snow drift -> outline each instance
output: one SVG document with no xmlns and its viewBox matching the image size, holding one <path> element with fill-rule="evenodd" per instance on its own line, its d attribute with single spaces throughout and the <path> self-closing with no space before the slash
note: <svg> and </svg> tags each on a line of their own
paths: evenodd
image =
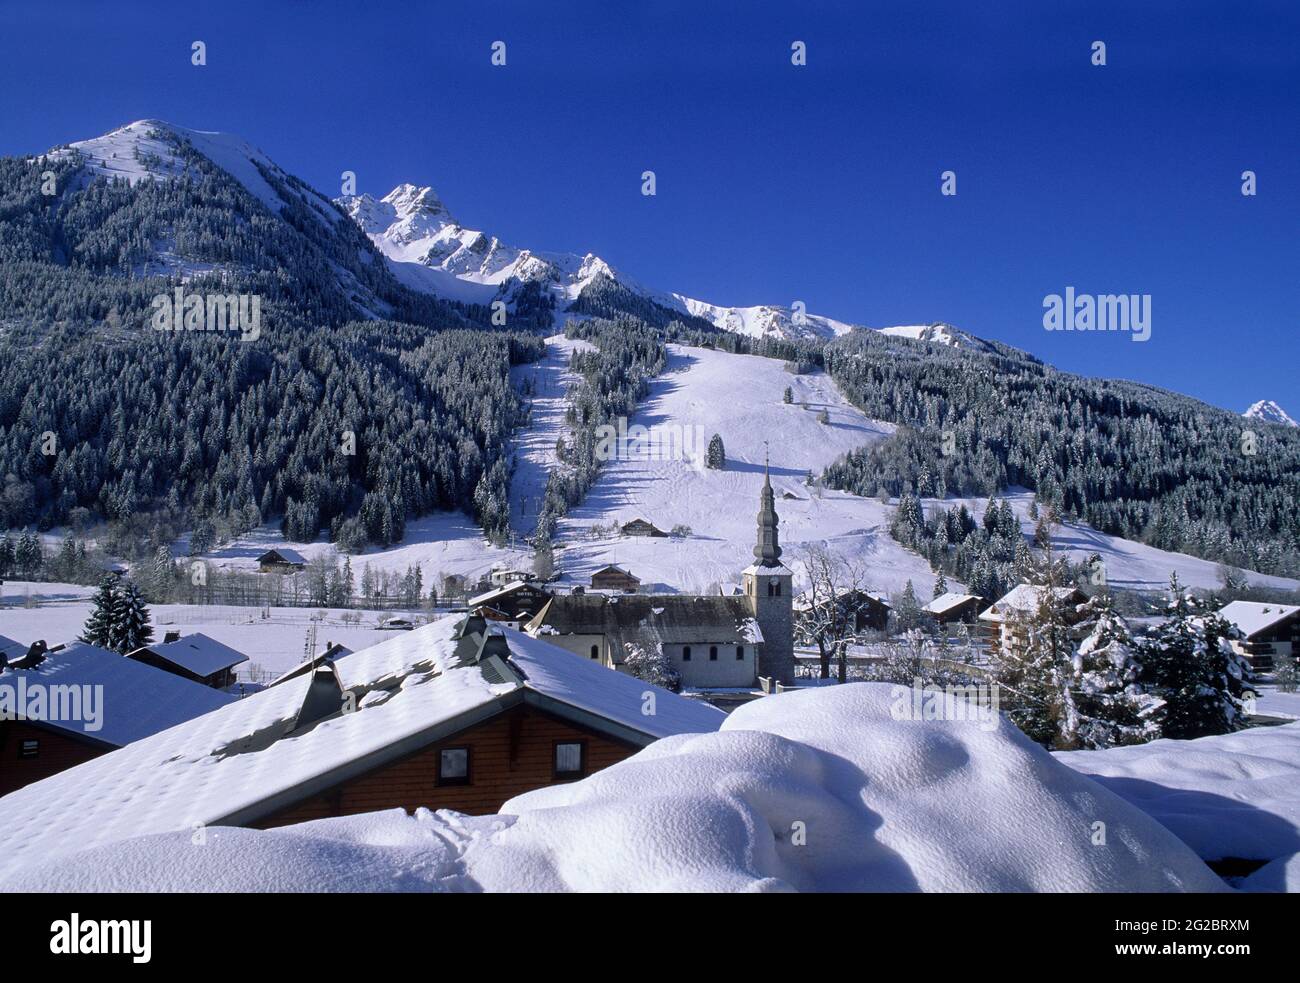
<svg viewBox="0 0 1300 983">
<path fill-rule="evenodd" d="M 736 710 L 717 733 L 671 736 L 580 782 L 537 790 L 508 802 L 497 817 L 393 810 L 266 831 L 228 828 L 161 834 L 120 842 L 24 868 L 0 883 L 0 890 L 82 890 L 767 891 L 794 890 L 939 891 L 1210 891 L 1227 889 L 1190 849 L 1141 811 L 1053 758 L 1001 719 L 905 719 L 896 710 L 911 693 L 889 685 L 863 683 L 766 697 Z M 946 717 L 965 706 L 949 699 Z"/>
</svg>

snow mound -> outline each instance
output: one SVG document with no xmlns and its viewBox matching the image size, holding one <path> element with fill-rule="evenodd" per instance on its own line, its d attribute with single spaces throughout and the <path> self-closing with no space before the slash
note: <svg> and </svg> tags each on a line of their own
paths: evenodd
<svg viewBox="0 0 1300 983">
<path fill-rule="evenodd" d="M 1057 760 L 1087 775 L 1155 818 L 1208 860 L 1233 857 L 1271 860 L 1300 852 L 1300 724 L 1252 728 L 1234 733 L 1188 741 L 1160 740 L 1143 745 L 1095 751 L 1060 752 Z"/>
<path fill-rule="evenodd" d="M 0 883 L 0 890 L 86 891 L 91 890 L 760 891 L 1215 891 L 1227 888 L 1188 848 L 1145 814 L 1054 759 L 1002 720 L 905 720 L 895 715 L 902 690 L 883 684 L 856 684 L 766 697 L 736 710 L 718 733 L 672 736 L 580 782 L 533 791 L 506 803 L 500 816 L 465 817 L 455 813 L 393 810 L 266 831 L 212 828 L 201 838 L 184 831 L 126 841 L 25 868 Z M 1105 843 L 1097 842 L 1097 823 L 1105 823 Z"/>
</svg>

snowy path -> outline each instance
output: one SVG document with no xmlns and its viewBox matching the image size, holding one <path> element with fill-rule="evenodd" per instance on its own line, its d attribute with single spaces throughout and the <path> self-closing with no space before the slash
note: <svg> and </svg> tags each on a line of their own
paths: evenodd
<svg viewBox="0 0 1300 983">
<path fill-rule="evenodd" d="M 558 438 L 567 431 L 564 420 L 567 389 L 578 381 L 568 367 L 572 352 L 592 347 L 588 343 L 558 335 L 547 339 L 547 353 L 539 362 L 517 367 L 511 371 L 512 381 L 518 389 L 526 380 L 533 385 L 531 421 L 515 443 L 516 470 L 511 483 L 511 527 L 522 536 L 530 536 L 536 527 L 537 515 L 550 472 L 557 463 L 555 449 Z"/>
</svg>

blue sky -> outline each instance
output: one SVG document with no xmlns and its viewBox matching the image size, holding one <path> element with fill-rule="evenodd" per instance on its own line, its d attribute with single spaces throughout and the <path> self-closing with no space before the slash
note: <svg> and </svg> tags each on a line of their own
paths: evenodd
<svg viewBox="0 0 1300 983">
<path fill-rule="evenodd" d="M 536 249 L 595 252 L 642 282 L 724 304 L 805 302 L 810 311 L 875 326 L 940 320 L 1026 349 L 1065 369 L 1162 385 L 1235 410 L 1269 397 L 1300 416 L 1296 379 L 1300 232 L 1300 6 L 1283 3 L 843 3 L 539 3 L 419 4 L 304 2 L 70 3 L 6 0 L 0 12 L 0 154 L 31 153 L 145 117 L 240 133 L 292 172 L 334 196 L 343 169 L 356 171 L 360 190 L 382 195 L 402 181 L 433 185 L 463 224 Z M 1123 334 L 1049 333 L 1042 328 L 1042 299 L 1071 285 L 1081 293 L 1151 294 L 1152 338 L 1136 344 Z M 1240 173 L 1258 172 L 1259 195 L 1242 197 Z M 208 66 L 190 66 L 190 43 L 207 42 Z M 957 196 L 940 196 L 940 172 L 957 172 Z M 490 66 L 490 44 L 507 42 L 508 66 Z M 808 43 L 807 67 L 789 64 L 794 39 Z M 640 195 L 640 174 L 656 171 L 658 196 Z M 1093 40 L 1107 42 L 1107 66 L 1089 64 Z"/>
</svg>

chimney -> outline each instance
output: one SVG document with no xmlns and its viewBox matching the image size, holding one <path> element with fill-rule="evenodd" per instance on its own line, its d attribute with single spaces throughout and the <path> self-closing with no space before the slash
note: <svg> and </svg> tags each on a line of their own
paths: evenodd
<svg viewBox="0 0 1300 983">
<path fill-rule="evenodd" d="M 163 644 L 167 644 L 181 640 L 181 634 L 179 630 L 170 630 L 165 633 L 164 637 Z"/>
</svg>

